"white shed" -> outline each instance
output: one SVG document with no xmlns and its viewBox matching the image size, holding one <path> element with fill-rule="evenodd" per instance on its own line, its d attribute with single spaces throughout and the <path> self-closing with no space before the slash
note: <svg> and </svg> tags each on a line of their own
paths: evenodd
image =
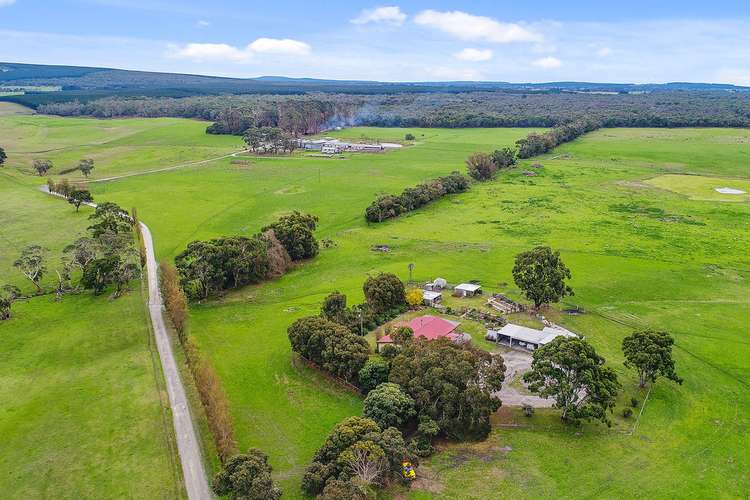
<svg viewBox="0 0 750 500">
<path fill-rule="evenodd" d="M 473 296 L 481 293 L 481 286 L 477 284 L 467 283 L 458 284 L 454 289 L 455 294 L 460 296 L 465 297 Z"/>
<path fill-rule="evenodd" d="M 423 301 L 425 305 L 433 307 L 440 303 L 442 299 L 442 294 L 439 292 L 424 290 L 423 293 Z"/>
</svg>

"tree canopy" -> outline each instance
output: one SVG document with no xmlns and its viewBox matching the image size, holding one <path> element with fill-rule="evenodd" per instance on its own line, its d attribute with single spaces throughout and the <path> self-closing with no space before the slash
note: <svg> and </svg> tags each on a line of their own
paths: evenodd
<svg viewBox="0 0 750 500">
<path fill-rule="evenodd" d="M 675 365 L 672 355 L 673 338 L 666 331 L 645 330 L 635 332 L 623 339 L 622 348 L 626 360 L 625 367 L 634 368 L 638 371 L 640 387 L 645 387 L 647 382 L 655 382 L 660 375 L 681 385 L 682 379 L 675 373 Z"/>
<path fill-rule="evenodd" d="M 395 427 L 400 428 L 410 420 L 415 414 L 414 401 L 409 395 L 405 394 L 398 384 L 390 383 L 382 383 L 374 389 L 370 391 L 364 401 L 364 405 L 363 416 L 373 419 L 381 428 Z"/>
<path fill-rule="evenodd" d="M 34 159 L 32 165 L 37 174 L 41 177 L 45 175 L 53 168 L 53 164 L 50 160 Z"/>
<path fill-rule="evenodd" d="M 314 455 L 312 463 L 306 470 L 302 483 L 302 490 L 309 495 L 321 494 L 328 482 L 337 480 L 346 481 L 355 477 L 364 483 L 377 484 L 390 477 L 396 476 L 400 471 L 400 462 L 409 455 L 402 435 L 398 429 L 392 427 L 382 430 L 373 419 L 354 416 L 347 418 L 335 426 L 324 443 Z"/>
<path fill-rule="evenodd" d="M 512 148 L 507 147 L 495 150 L 491 155 L 491 158 L 493 162 L 498 169 L 505 169 L 510 167 L 516 163 L 516 150 Z"/>
<path fill-rule="evenodd" d="M 354 334 L 347 327 L 318 316 L 299 318 L 288 329 L 288 335 L 293 351 L 316 364 L 325 371 L 351 382 L 356 382 L 356 378 L 368 359 L 370 350 L 369 345 L 365 339 Z"/>
<path fill-rule="evenodd" d="M 111 202 L 105 202 L 97 206 L 94 213 L 88 217 L 94 222 L 88 229 L 92 232 L 92 236 L 96 238 L 107 232 L 117 234 L 131 231 L 130 218 L 128 212 L 115 203 Z"/>
<path fill-rule="evenodd" d="M 467 346 L 458 345 L 446 338 L 429 341 L 419 339 L 406 344 L 392 362 L 389 381 L 398 384 L 414 400 L 417 413 L 420 418 L 427 417 L 437 423 L 441 433 L 451 438 L 462 439 L 473 437 L 484 437 L 490 430 L 489 417 L 501 406 L 501 400 L 495 395 L 502 387 L 505 368 L 502 357 Z"/>
<path fill-rule="evenodd" d="M 22 249 L 19 257 L 13 264 L 36 288 L 38 293 L 42 293 L 41 281 L 47 272 L 46 261 L 47 250 L 39 245 L 29 245 Z"/>
<path fill-rule="evenodd" d="M 531 250 L 517 255 L 512 273 L 515 282 L 529 300 L 533 301 L 536 308 L 549 303 L 558 301 L 566 295 L 573 295 L 573 289 L 564 282 L 571 277 L 571 273 L 560 257 L 560 252 L 545 246 L 538 246 Z"/>
<path fill-rule="evenodd" d="M 10 319 L 12 311 L 12 304 L 21 296 L 21 292 L 18 287 L 11 285 L 5 285 L 0 288 L 0 321 Z"/>
<path fill-rule="evenodd" d="M 265 454 L 260 450 L 253 448 L 246 453 L 237 455 L 229 459 L 222 469 L 214 478 L 211 489 L 218 495 L 228 495 L 231 499 L 244 500 L 278 500 L 282 494 L 281 489 L 275 485 L 271 475 L 272 469 Z"/>
<path fill-rule="evenodd" d="M 319 250 L 319 246 L 314 234 L 319 219 L 315 215 L 305 214 L 295 211 L 291 214 L 287 215 L 281 217 L 274 223 L 263 228 L 262 231 L 273 230 L 277 238 L 285 248 L 292 259 L 296 261 L 311 258 L 317 255 Z"/>
<path fill-rule="evenodd" d="M 587 341 L 577 337 L 557 337 L 551 342 L 534 351 L 531 369 L 523 375 L 523 379 L 528 385 L 529 390 L 546 398 L 553 398 L 555 402 L 554 406 L 562 410 L 561 418 L 567 421 L 576 422 L 583 419 L 595 419 L 610 424 L 606 411 L 611 411 L 615 404 L 617 393 L 620 387 L 616 374 L 611 368 L 604 366 L 605 361 Z"/>
<path fill-rule="evenodd" d="M 393 309 L 397 309 L 405 307 L 406 303 L 406 298 L 404 285 L 398 277 L 391 273 L 382 273 L 375 276 L 368 277 L 363 286 L 364 294 L 368 305 L 377 313 L 384 312 Z"/>
<path fill-rule="evenodd" d="M 78 168 L 85 177 L 89 177 L 94 168 L 94 159 L 81 159 L 79 162 Z"/>
<path fill-rule="evenodd" d="M 89 191 L 84 189 L 75 189 L 69 194 L 67 199 L 69 203 L 75 206 L 77 213 L 82 203 L 89 203 L 93 202 L 93 197 Z"/>
<path fill-rule="evenodd" d="M 4 165 L 7 158 L 7 155 L 4 149 L 5 148 L 0 147 L 0 167 L 2 167 Z"/>
<path fill-rule="evenodd" d="M 361 390 L 366 394 L 382 383 L 387 382 L 390 369 L 390 366 L 388 362 L 379 358 L 374 358 L 368 360 L 360 371 L 358 376 Z"/>
</svg>

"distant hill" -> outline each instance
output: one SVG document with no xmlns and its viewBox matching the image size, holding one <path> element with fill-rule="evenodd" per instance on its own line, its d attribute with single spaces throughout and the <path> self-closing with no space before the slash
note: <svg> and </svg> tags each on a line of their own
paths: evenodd
<svg viewBox="0 0 750 500">
<path fill-rule="evenodd" d="M 6 95 L 0 98 L 35 108 L 42 104 L 77 101 L 86 102 L 108 96 L 131 97 L 179 97 L 233 94 L 287 94 L 332 93 L 371 95 L 380 94 L 459 93 L 483 91 L 511 93 L 631 93 L 689 91 L 710 92 L 750 92 L 750 88 L 724 84 L 688 83 L 643 84 L 579 82 L 524 83 L 468 81 L 423 82 L 389 82 L 346 80 L 336 80 L 266 76 L 255 78 L 232 78 L 187 74 L 151 72 L 91 67 L 44 65 L 0 62 L 0 96 L 4 89 L 13 88 L 18 95 Z M 50 92 L 50 87 L 60 90 Z"/>
</svg>

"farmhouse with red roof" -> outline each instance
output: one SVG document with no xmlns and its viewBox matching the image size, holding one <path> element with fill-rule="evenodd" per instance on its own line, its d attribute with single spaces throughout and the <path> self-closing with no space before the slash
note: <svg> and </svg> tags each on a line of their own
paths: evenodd
<svg viewBox="0 0 750 500">
<path fill-rule="evenodd" d="M 457 333 L 456 330 L 460 323 L 443 319 L 439 317 L 430 315 L 415 317 L 410 322 L 396 325 L 399 326 L 408 326 L 413 330 L 415 339 L 420 337 L 429 340 L 433 340 L 444 337 L 447 337 L 456 342 L 464 341 L 466 338 L 465 334 Z M 383 346 L 394 343 L 390 335 L 386 335 L 377 340 L 378 352 Z"/>
</svg>

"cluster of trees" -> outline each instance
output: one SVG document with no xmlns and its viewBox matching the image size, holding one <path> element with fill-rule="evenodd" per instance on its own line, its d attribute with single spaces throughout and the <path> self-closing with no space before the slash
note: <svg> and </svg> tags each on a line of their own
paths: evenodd
<svg viewBox="0 0 750 500">
<path fill-rule="evenodd" d="M 271 475 L 272 468 L 265 453 L 260 450 L 253 448 L 246 453 L 235 455 L 226 462 L 223 468 L 214 478 L 212 488 L 215 494 L 222 496 L 226 495 L 233 499 L 262 500 L 278 500 L 282 495 L 282 491 L 274 482 Z"/>
<path fill-rule="evenodd" d="M 81 288 L 93 290 L 96 295 L 104 292 L 109 286 L 114 285 L 113 297 L 118 297 L 128 290 L 129 283 L 140 275 L 140 271 L 128 214 L 114 203 L 103 203 L 90 217 L 92 224 L 88 229 L 90 234 L 79 238 L 64 248 L 59 267 L 55 266 L 56 283 L 53 291 L 59 300 L 64 294 Z M 49 265 L 48 250 L 40 245 L 30 245 L 21 249 L 20 256 L 12 263 L 26 279 L 34 285 L 37 294 L 44 294 L 43 280 L 50 272 Z M 10 319 L 12 304 L 21 297 L 21 291 L 15 286 L 6 285 L 0 289 L 0 319 Z M 77 271 L 80 277 L 78 284 L 74 286 L 73 277 Z"/>
<path fill-rule="evenodd" d="M 362 499 L 371 497 L 371 488 L 381 486 L 400 474 L 402 461 L 410 455 L 401 432 L 394 427 L 383 428 L 371 419 L 357 416 L 347 418 L 335 426 L 324 443 L 315 454 L 311 465 L 307 468 L 302 481 L 302 489 L 308 495 L 322 495 L 322 498 L 339 499 Z"/>
<path fill-rule="evenodd" d="M 297 146 L 297 141 L 293 135 L 277 127 L 252 127 L 245 130 L 243 138 L 249 149 L 254 153 L 267 153 L 276 154 L 279 152 L 292 153 Z"/>
<path fill-rule="evenodd" d="M 288 336 L 293 351 L 319 367 L 335 376 L 352 383 L 356 383 L 358 374 L 368 359 L 370 350 L 369 345 L 365 339 L 355 334 L 345 326 L 318 316 L 311 316 L 298 319 L 288 329 Z"/>
<path fill-rule="evenodd" d="M 611 425 L 608 415 L 613 409 L 621 386 L 614 371 L 605 365 L 605 361 L 586 340 L 576 337 L 559 337 L 534 352 L 531 369 L 522 376 L 530 391 L 555 400 L 554 406 L 561 410 L 561 419 L 574 423 L 582 420 L 598 420 Z M 667 333 L 662 331 L 647 330 L 635 332 L 623 339 L 622 348 L 626 360 L 625 366 L 637 369 L 640 386 L 644 387 L 647 382 L 655 382 L 660 375 L 680 384 L 682 380 L 676 373 L 672 354 L 673 338 Z M 633 412 L 627 408 L 623 415 L 628 416 Z"/>
<path fill-rule="evenodd" d="M 454 172 L 449 175 L 432 180 L 404 190 L 400 195 L 383 195 L 377 198 L 365 211 L 365 217 L 368 222 L 381 222 L 387 219 L 396 217 L 402 214 L 419 208 L 448 194 L 458 193 L 466 191 L 470 185 L 467 178 L 458 172 Z"/>
<path fill-rule="evenodd" d="M 336 291 L 327 296 L 321 308 L 320 316 L 329 320 L 340 324 L 361 335 L 376 328 L 405 311 L 407 307 L 404 285 L 398 277 L 391 273 L 382 273 L 367 278 L 363 286 L 363 291 L 365 295 L 365 303 L 352 306 L 348 308 L 346 295 Z"/>
<path fill-rule="evenodd" d="M 50 192 L 60 194 L 66 197 L 69 203 L 74 206 L 77 213 L 79 210 L 81 205 L 85 203 L 90 203 L 94 201 L 93 195 L 90 192 L 84 185 L 76 183 L 71 183 L 67 178 L 57 182 L 51 178 L 47 178 L 47 185 Z"/>
<path fill-rule="evenodd" d="M 512 167 L 516 162 L 516 151 L 512 148 L 505 147 L 494 151 L 490 154 L 484 153 L 473 153 L 466 161 L 468 175 L 478 181 L 486 181 L 492 179 L 498 170 L 502 170 Z"/>
<path fill-rule="evenodd" d="M 531 133 L 526 138 L 520 139 L 516 142 L 519 158 L 530 158 L 550 151 L 559 145 L 573 140 L 584 134 L 600 128 L 603 122 L 593 119 L 580 119 L 572 122 L 559 125 L 544 133 Z"/>
<path fill-rule="evenodd" d="M 207 241 L 193 241 L 175 259 L 175 264 L 180 275 L 182 286 L 187 296 L 192 299 L 202 299 L 219 292 L 266 280 L 283 275 L 288 269 L 292 262 L 313 257 L 318 253 L 319 247 L 314 235 L 318 219 L 311 215 L 294 212 L 263 228 L 261 233 L 251 237 L 233 236 L 218 238 Z"/>
<path fill-rule="evenodd" d="M 488 127 L 553 127 L 585 118 L 597 120 L 605 127 L 750 127 L 750 94 L 742 93 L 693 91 L 661 91 L 642 94 L 619 94 L 613 95 L 548 91 L 544 92 L 506 91 L 499 90 L 488 92 L 459 92 L 401 93 L 358 95 L 337 93 L 294 95 L 247 94 L 214 96 L 181 94 L 181 98 L 111 97 L 99 99 L 69 97 L 70 102 L 37 105 L 38 112 L 68 116 L 87 115 L 101 117 L 136 116 L 147 117 L 172 116 L 216 121 L 211 132 L 242 135 L 249 127 L 279 127 L 295 135 L 318 132 L 336 126 L 361 125 L 396 127 L 430 127 L 453 128 Z M 48 93 L 37 97 L 49 98 L 54 96 Z"/>
</svg>

